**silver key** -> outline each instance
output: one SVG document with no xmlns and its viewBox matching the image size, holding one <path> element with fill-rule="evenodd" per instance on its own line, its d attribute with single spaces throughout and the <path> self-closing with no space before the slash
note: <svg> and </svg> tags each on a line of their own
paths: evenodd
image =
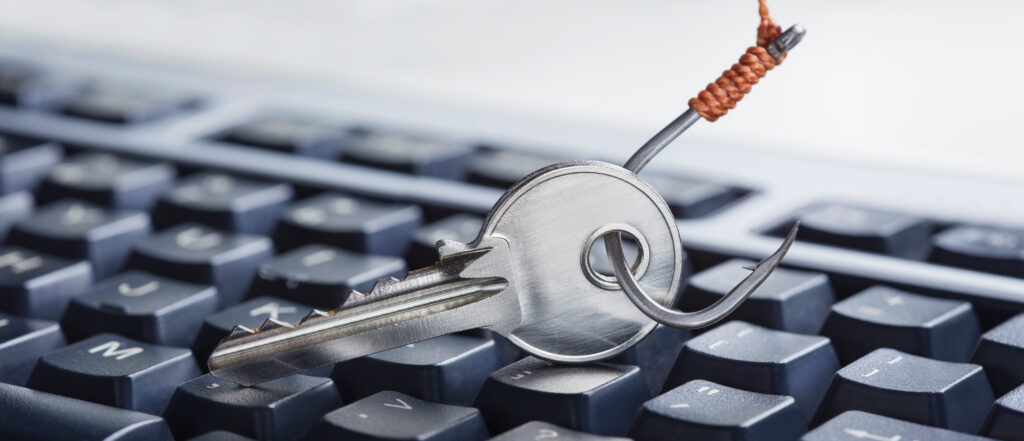
<svg viewBox="0 0 1024 441">
<path fill-rule="evenodd" d="M 589 268 L 589 247 L 605 233 L 616 230 L 630 232 L 640 247 L 633 271 L 645 291 L 666 307 L 674 302 L 681 281 L 683 253 L 671 210 L 652 188 L 622 168 L 607 163 L 581 161 L 556 164 L 534 172 L 507 191 L 495 205 L 477 239 L 468 245 L 444 240 L 438 243 L 440 261 L 433 266 L 409 273 L 404 279 L 381 279 L 368 294 L 353 293 L 336 311 L 313 311 L 296 325 L 269 319 L 254 331 L 238 325 L 215 349 L 208 362 L 212 374 L 246 386 L 454 332 L 483 327 L 499 333 L 524 350 L 539 357 L 560 362 L 585 362 L 607 358 L 628 349 L 656 326 L 622 294 L 614 280 Z"/>
</svg>

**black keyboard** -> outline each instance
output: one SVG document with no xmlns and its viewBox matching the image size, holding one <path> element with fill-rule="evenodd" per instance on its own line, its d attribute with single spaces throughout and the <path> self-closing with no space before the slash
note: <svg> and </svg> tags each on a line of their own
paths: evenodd
<svg viewBox="0 0 1024 441">
<path fill-rule="evenodd" d="M 525 355 L 508 341 L 483 329 L 448 335 L 246 388 L 209 375 L 205 366 L 212 348 L 238 324 L 255 327 L 269 317 L 295 323 L 311 308 L 332 308 L 376 280 L 433 263 L 437 239 L 472 240 L 501 191 L 535 168 L 566 159 L 596 159 L 620 163 L 649 135 L 350 91 L 323 90 L 275 79 L 253 78 L 13 43 L 0 45 L 0 439 L 7 440 L 557 440 L 1024 440 L 1024 183 L 857 165 L 684 140 L 658 158 L 644 175 L 672 207 L 688 254 L 685 285 L 678 306 L 692 310 L 716 301 L 746 274 L 745 265 L 772 252 L 789 226 L 799 220 L 803 228 L 784 265 L 730 319 L 710 329 L 693 332 L 657 327 L 645 340 L 613 359 L 586 365 L 559 365 Z M 603 255 L 593 256 L 597 271 L 611 273 Z"/>
</svg>

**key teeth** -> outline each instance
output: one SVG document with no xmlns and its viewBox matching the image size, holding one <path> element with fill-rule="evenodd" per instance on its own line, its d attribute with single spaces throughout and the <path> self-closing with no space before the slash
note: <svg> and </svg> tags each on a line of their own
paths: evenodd
<svg viewBox="0 0 1024 441">
<path fill-rule="evenodd" d="M 262 332 L 280 328 L 293 328 L 294 326 L 289 323 L 271 318 L 267 318 L 261 325 L 258 329 L 258 332 Z"/>
<path fill-rule="evenodd" d="M 298 322 L 298 326 L 300 326 L 311 320 L 318 318 L 328 317 L 331 315 L 327 312 L 315 309 L 311 311 Z"/>
<path fill-rule="evenodd" d="M 460 253 L 465 252 L 470 250 L 469 245 L 461 242 L 445 239 L 441 239 L 436 242 L 436 247 L 438 251 L 439 257 L 443 258 L 449 256 Z"/>
<path fill-rule="evenodd" d="M 233 339 L 251 335 L 256 333 L 256 331 L 247 327 L 240 325 L 235 325 L 232 329 L 226 339 Z"/>
</svg>

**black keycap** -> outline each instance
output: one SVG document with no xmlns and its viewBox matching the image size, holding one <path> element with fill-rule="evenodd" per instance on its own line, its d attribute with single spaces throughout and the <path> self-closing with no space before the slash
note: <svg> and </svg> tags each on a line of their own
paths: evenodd
<svg viewBox="0 0 1024 441">
<path fill-rule="evenodd" d="M 221 141 L 279 151 L 323 158 L 335 158 L 340 154 L 343 143 L 348 136 L 348 131 L 309 119 L 292 116 L 263 116 L 236 126 L 220 136 Z"/>
<path fill-rule="evenodd" d="M 732 388 L 703 380 L 694 380 L 671 390 L 645 403 L 630 432 L 631 438 L 641 441 L 710 440 L 750 440 L 795 441 L 808 428 L 793 398 L 788 396 L 763 394 Z"/>
<path fill-rule="evenodd" d="M 116 407 L 158 415 L 162 413 L 176 387 L 180 384 L 199 375 L 199 370 L 189 350 L 147 344 L 113 334 L 99 334 L 41 356 L 27 384 L 31 388 Z"/>
<path fill-rule="evenodd" d="M 42 76 L 42 70 L 22 63 L 15 62 L 8 60 L 0 60 L 0 103 L 10 105 L 16 105 L 23 104 L 26 89 L 32 81 Z"/>
<path fill-rule="evenodd" d="M 829 314 L 830 308 L 836 298 L 827 275 L 820 273 L 801 271 L 779 267 L 730 317 L 775 329 L 793 332 L 812 334 L 819 332 Z M 751 273 L 744 267 L 752 267 L 754 262 L 742 259 L 732 259 L 701 272 L 690 278 L 689 285 L 681 301 L 684 310 L 692 311 L 702 309 L 719 300 Z"/>
<path fill-rule="evenodd" d="M 1000 397 L 995 403 L 981 433 L 988 436 L 1002 440 L 1015 441 L 1024 441 L 1024 386 L 1021 386 Z"/>
<path fill-rule="evenodd" d="M 109 276 L 121 269 L 127 260 L 135 244 L 151 233 L 150 217 L 142 211 L 112 211 L 79 200 L 62 200 L 48 205 L 38 210 L 30 217 L 16 224 L 9 237 L 9 243 L 72 259 L 82 259 L 91 263 L 94 275 L 97 279 Z"/>
<path fill-rule="evenodd" d="M 87 289 L 93 280 L 91 266 L 85 261 L 71 261 L 15 246 L 0 247 L 0 310 L 17 315 L 52 320 L 60 319 L 71 298 Z"/>
<path fill-rule="evenodd" d="M 800 210 L 797 217 L 801 224 L 798 239 L 907 258 L 920 259 L 926 257 L 928 253 L 932 225 L 923 219 L 905 214 L 841 204 L 823 203 L 813 205 Z"/>
<path fill-rule="evenodd" d="M 985 419 L 994 398 L 981 365 L 948 362 L 929 359 L 882 347 L 838 371 L 815 419 L 821 422 L 848 410 L 860 410 L 918 423 L 970 433 L 977 433 Z"/>
<path fill-rule="evenodd" d="M 27 190 L 33 190 L 36 186 L 59 161 L 62 155 L 62 151 L 56 144 L 12 135 L 0 134 L 0 194 L 7 194 Z"/>
<path fill-rule="evenodd" d="M 260 266 L 257 279 L 254 283 L 251 296 L 274 295 L 320 308 L 331 309 L 337 308 L 354 289 L 367 294 L 377 280 L 390 276 L 401 277 L 406 273 L 405 262 L 399 257 L 362 255 L 328 246 L 315 244 L 303 247 L 284 254 Z"/>
<path fill-rule="evenodd" d="M 609 361 L 613 363 L 634 365 L 639 367 L 652 395 L 656 395 L 661 392 L 666 381 L 685 342 L 693 336 L 689 330 L 674 328 L 658 324 L 644 339 Z"/>
<path fill-rule="evenodd" d="M 0 195 L 0 243 L 3 243 L 11 227 L 19 221 L 26 218 L 31 214 L 34 203 L 32 195 L 27 192 L 18 192 L 7 195 Z"/>
<path fill-rule="evenodd" d="M 391 390 L 429 401 L 460 405 L 472 405 L 479 391 L 490 373 L 502 367 L 495 342 L 491 339 L 462 335 L 445 335 L 337 364 L 331 376 L 341 391 L 344 400 L 349 403 L 383 390 Z"/>
<path fill-rule="evenodd" d="M 488 438 L 488 431 L 478 410 L 473 408 L 427 402 L 397 392 L 383 391 L 326 414 L 322 421 L 306 440 L 311 441 L 330 441 L 343 439 L 349 441 L 407 440 L 412 441 L 482 441 Z"/>
<path fill-rule="evenodd" d="M 174 441 L 165 421 L 160 417 L 98 404 L 12 385 L 0 383 L 0 438 L 9 440 L 56 441 Z"/>
<path fill-rule="evenodd" d="M 168 92 L 159 87 L 128 86 L 96 83 L 88 85 L 66 99 L 62 107 L 62 112 L 68 115 L 105 122 L 121 124 L 134 124 L 148 122 L 168 116 L 194 104 L 194 99 L 184 95 Z"/>
<path fill-rule="evenodd" d="M 980 328 L 970 302 L 934 298 L 909 293 L 876 285 L 833 305 L 831 313 L 821 333 L 831 338 L 841 361 L 848 363 L 879 347 L 889 347 L 910 353 L 948 361 L 967 361 L 980 335 Z"/>
<path fill-rule="evenodd" d="M 685 344 L 665 389 L 698 379 L 702 379 L 749 391 L 778 395 L 787 395 L 794 398 L 806 420 L 810 420 L 824 397 L 834 375 L 841 366 L 828 338 L 773 330 L 739 321 L 731 321 L 692 339 Z"/>
<path fill-rule="evenodd" d="M 40 189 L 40 198 L 45 201 L 52 201 L 66 198 L 75 198 L 118 209 L 150 210 L 158 199 L 173 183 L 176 173 L 174 167 L 167 163 L 139 160 L 121 157 L 105 153 L 85 152 L 66 159 L 52 170 Z"/>
<path fill-rule="evenodd" d="M 695 218 L 709 215 L 719 210 L 738 198 L 739 194 L 736 190 L 726 186 L 690 178 L 677 176 L 657 175 L 642 175 L 643 177 L 662 197 L 672 210 L 676 218 Z"/>
<path fill-rule="evenodd" d="M 626 438 L 601 436 L 583 432 L 576 431 L 548 423 L 538 421 L 534 421 L 519 426 L 513 429 L 503 433 L 491 439 L 490 441 L 532 441 L 553 439 L 557 441 L 632 441 Z"/>
<path fill-rule="evenodd" d="M 407 249 L 411 234 L 422 224 L 422 210 L 416 205 L 383 203 L 342 195 L 325 193 L 292 204 L 282 213 L 279 226 L 275 234 L 275 241 L 282 250 L 290 250 L 309 243 L 320 243 L 369 254 L 401 256 Z"/>
<path fill-rule="evenodd" d="M 165 346 L 186 347 L 191 346 L 205 317 L 218 309 L 217 291 L 211 286 L 188 283 L 162 277 L 139 271 L 127 271 L 97 284 L 87 292 L 74 298 L 61 321 L 68 339 L 75 341 L 103 332 L 115 333 L 141 341 Z"/>
<path fill-rule="evenodd" d="M 48 321 L 28 319 L 0 313 L 0 383 L 23 385 L 27 382 L 29 376 L 39 357 L 65 344 L 61 329 L 57 323 Z"/>
<path fill-rule="evenodd" d="M 222 306 L 235 304 L 244 297 L 250 286 L 259 265 L 269 259 L 273 252 L 273 245 L 267 237 L 223 232 L 200 225 L 188 223 L 166 230 L 138 243 L 130 263 L 132 267 L 167 277 L 216 286 Z"/>
<path fill-rule="evenodd" d="M 176 438 L 181 439 L 216 430 L 223 430 L 265 441 L 290 441 L 302 439 L 327 412 L 340 406 L 342 402 L 332 381 L 328 378 L 294 375 L 264 383 L 256 387 L 244 387 L 207 374 L 187 382 L 178 387 L 164 415 L 171 427 Z"/>
<path fill-rule="evenodd" d="M 997 395 L 1005 393 L 1019 386 L 1024 384 L 1024 341 L 1024 314 L 1019 314 L 982 335 L 971 361 L 976 364 L 983 366 L 994 391 Z"/>
<path fill-rule="evenodd" d="M 240 325 L 253 329 L 259 327 L 267 318 L 293 323 L 297 323 L 311 311 L 314 307 L 274 297 L 261 297 L 251 299 L 213 314 L 206 316 L 192 349 L 203 370 L 207 371 L 207 360 L 213 349 L 220 341 L 229 334 L 235 325 Z M 325 375 L 330 372 L 330 367 L 324 369 Z"/>
<path fill-rule="evenodd" d="M 933 248 L 932 257 L 933 261 L 954 266 L 1018 277 L 1024 277 L 1024 230 L 974 226 L 957 226 L 941 232 L 932 239 Z"/>
<path fill-rule="evenodd" d="M 349 137 L 344 148 L 343 161 L 405 173 L 451 179 L 459 179 L 464 176 L 466 164 L 473 152 L 473 148 L 467 145 L 429 137 L 417 135 L 359 130 Z"/>
<path fill-rule="evenodd" d="M 988 438 L 913 423 L 860 411 L 849 411 L 841 414 L 804 435 L 800 441 L 994 441 Z"/>
<path fill-rule="evenodd" d="M 250 438 L 241 436 L 230 432 L 222 431 L 214 431 L 190 439 L 187 441 L 254 441 Z"/>
<path fill-rule="evenodd" d="M 417 228 L 411 238 L 411 243 L 406 254 L 406 259 L 410 268 L 422 268 L 434 264 L 439 258 L 436 246 L 437 241 L 444 239 L 465 243 L 469 243 L 475 240 L 483 224 L 483 218 L 469 214 L 456 214 Z"/>
<path fill-rule="evenodd" d="M 200 172 L 183 179 L 161 198 L 154 215 L 156 223 L 162 227 L 177 224 L 184 220 L 197 222 L 220 229 L 244 233 L 267 234 L 272 232 L 277 222 L 278 215 L 293 194 L 292 186 L 282 183 L 270 183 L 243 178 L 215 172 Z"/>
<path fill-rule="evenodd" d="M 650 397 L 650 392 L 638 368 L 634 366 L 599 363 L 583 365 L 555 365 L 530 356 L 492 373 L 478 396 L 475 407 L 481 410 L 491 430 L 499 432 L 533 420 L 544 421 L 578 430 L 605 435 L 622 435 L 626 433 L 637 409 Z"/>
<path fill-rule="evenodd" d="M 541 168 L 561 161 L 556 158 L 547 156 L 509 150 L 485 148 L 476 152 L 467 163 L 467 180 L 472 183 L 503 188 L 507 188 L 532 172 Z"/>
</svg>

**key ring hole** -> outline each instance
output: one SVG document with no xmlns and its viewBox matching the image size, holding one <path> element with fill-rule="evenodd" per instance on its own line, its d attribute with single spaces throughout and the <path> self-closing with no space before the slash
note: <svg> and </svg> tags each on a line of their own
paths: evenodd
<svg viewBox="0 0 1024 441">
<path fill-rule="evenodd" d="M 612 291 L 622 290 L 612 270 L 609 257 L 606 252 L 603 239 L 604 235 L 614 232 L 621 232 L 627 260 L 631 254 L 637 254 L 630 269 L 635 278 L 640 279 L 646 271 L 650 263 L 650 249 L 646 238 L 636 229 L 631 226 L 623 224 L 611 224 L 600 228 L 591 234 L 582 252 L 581 259 L 581 264 L 585 275 L 595 286 Z M 626 244 L 633 244 L 636 250 L 632 250 Z"/>
</svg>

